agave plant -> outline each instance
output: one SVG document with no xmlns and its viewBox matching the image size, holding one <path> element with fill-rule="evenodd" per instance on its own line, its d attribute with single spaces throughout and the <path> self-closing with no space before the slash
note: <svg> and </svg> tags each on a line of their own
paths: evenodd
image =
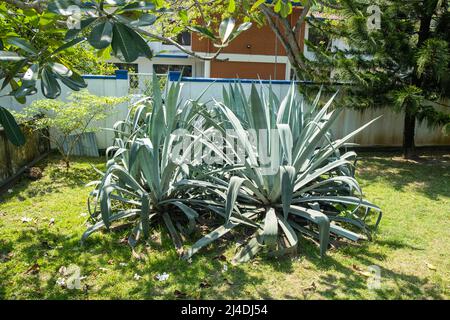
<svg viewBox="0 0 450 320">
<path fill-rule="evenodd" d="M 82 236 L 83 241 L 94 232 L 102 228 L 109 228 L 113 222 L 120 220 L 136 221 L 128 240 L 131 246 L 135 246 L 141 235 L 148 238 L 150 225 L 153 221 L 164 223 L 177 249 L 182 247 L 180 232 L 190 232 L 195 225 L 199 213 L 188 204 L 196 197 L 196 192 L 203 192 L 195 182 L 186 183 L 190 168 L 185 163 L 177 164 L 172 157 L 172 150 L 180 138 L 173 134 L 174 130 L 184 128 L 192 131 L 203 106 L 196 101 L 189 101 L 182 103 L 180 99 L 181 83 L 173 83 L 162 93 L 155 75 L 153 79 L 153 95 L 136 102 L 129 112 L 125 120 L 117 122 L 113 128 L 115 134 L 114 145 L 107 149 L 107 169 L 101 180 L 92 182 L 97 187 L 91 194 L 95 204 L 87 203 L 94 223 Z"/>
<path fill-rule="evenodd" d="M 330 237 L 343 237 L 353 241 L 369 238 L 371 230 L 365 221 L 371 211 L 378 212 L 375 224 L 376 229 L 381 218 L 381 209 L 364 199 L 360 186 L 354 177 L 354 165 L 357 155 L 352 151 L 341 153 L 341 149 L 347 147 L 350 139 L 376 120 L 371 121 L 340 139 L 334 139 L 330 129 L 340 113 L 340 109 L 330 110 L 335 95 L 321 108 L 319 108 L 320 92 L 311 106 L 303 98 L 296 95 L 296 89 L 294 83 L 282 101 L 277 98 L 271 87 L 258 91 L 255 85 L 252 85 L 250 96 L 246 96 L 240 83 L 223 90 L 224 102 L 215 102 L 216 115 L 224 129 L 232 129 L 244 152 L 240 169 L 232 171 L 222 170 L 220 175 L 211 175 L 207 178 L 219 188 L 227 188 L 222 203 L 214 202 L 208 207 L 224 217 L 224 224 L 195 243 L 184 255 L 188 258 L 205 246 L 229 232 L 237 226 L 245 226 L 254 229 L 253 234 L 233 259 L 237 262 L 247 261 L 263 248 L 274 254 L 280 254 L 297 249 L 299 234 L 318 239 L 320 243 L 320 254 L 324 256 L 330 241 Z M 279 163 L 272 164 L 272 173 L 264 165 L 268 154 L 271 159 L 280 159 Z M 259 133 L 253 141 L 249 135 L 250 131 Z M 353 228 L 358 228 L 362 234 L 355 232 Z M 238 147 L 234 146 L 236 155 Z"/>
</svg>

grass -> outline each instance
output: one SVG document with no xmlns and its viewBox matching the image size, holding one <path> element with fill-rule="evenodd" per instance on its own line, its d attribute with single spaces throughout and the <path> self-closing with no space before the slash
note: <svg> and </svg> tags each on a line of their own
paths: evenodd
<svg viewBox="0 0 450 320">
<path fill-rule="evenodd" d="M 368 199 L 382 207 L 384 214 L 379 231 L 373 241 L 356 245 L 344 244 L 337 249 L 331 250 L 326 258 L 320 260 L 318 246 L 309 240 L 302 238 L 298 255 L 281 259 L 257 258 L 249 263 L 236 266 L 227 263 L 233 255 L 234 247 L 222 242 L 195 256 L 191 263 L 179 260 L 170 240 L 161 230 L 154 230 L 150 245 L 138 247 L 138 257 L 132 255 L 129 247 L 120 241 L 128 234 L 128 229 L 118 229 L 112 232 L 94 234 L 83 248 L 78 241 L 86 227 L 87 216 L 86 202 L 89 189 L 83 185 L 97 177 L 89 163 L 103 168 L 102 160 L 81 158 L 75 160 L 70 171 L 66 172 L 55 156 L 39 164 L 44 170 L 44 178 L 33 182 L 25 178 L 12 187 L 13 192 L 0 195 L 0 299 L 247 299 L 251 298 L 288 299 L 449 299 L 450 285 L 450 155 L 441 153 L 423 158 L 420 162 L 405 161 L 395 154 L 362 154 L 358 166 L 357 176 Z M 70 290 L 57 284 L 60 267 L 73 264 L 81 268 L 81 290 Z M 367 273 L 370 266 L 380 267 L 381 285 L 379 289 L 369 289 Z M 169 274 L 167 281 L 157 281 L 155 276 L 164 272 Z M 23 217 L 33 218 L 31 222 L 22 222 Z"/>
</svg>

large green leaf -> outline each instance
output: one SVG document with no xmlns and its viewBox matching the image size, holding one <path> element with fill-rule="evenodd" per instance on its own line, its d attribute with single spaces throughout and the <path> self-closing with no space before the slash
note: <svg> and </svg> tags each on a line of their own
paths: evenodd
<svg viewBox="0 0 450 320">
<path fill-rule="evenodd" d="M 10 112 L 5 108 L 0 106 L 0 124 L 3 128 L 5 132 L 6 136 L 10 142 L 17 146 L 22 146 L 25 142 L 25 138 L 21 130 L 16 121 Z"/>
<path fill-rule="evenodd" d="M 112 48 L 115 56 L 124 61 L 129 62 L 133 62 L 139 57 L 139 53 L 136 49 L 134 45 L 134 41 L 133 37 L 126 26 L 120 23 L 115 23 L 113 27 L 113 33 Z"/>
<path fill-rule="evenodd" d="M 65 40 L 67 41 L 71 41 L 76 38 L 81 31 L 86 28 L 98 19 L 97 17 L 90 17 L 80 21 L 80 28 L 69 29 L 66 34 L 65 36 Z"/>
<path fill-rule="evenodd" d="M 42 69 L 41 76 L 41 89 L 43 94 L 46 98 L 53 99 L 57 98 L 61 93 L 61 88 L 54 74 L 53 73 L 50 68 L 46 67 Z"/>
<path fill-rule="evenodd" d="M 226 43 L 231 34 L 234 29 L 235 25 L 235 21 L 234 18 L 230 17 L 225 19 L 224 19 L 219 26 L 219 35 L 221 39 L 222 43 Z"/>
<path fill-rule="evenodd" d="M 29 67 L 22 78 L 21 82 L 21 86 L 16 88 L 13 88 L 13 92 L 16 99 L 18 99 L 26 97 L 27 95 L 31 95 L 37 92 L 36 85 L 37 79 L 38 81 L 39 71 L 39 65 L 40 64 L 36 63 Z"/>
<path fill-rule="evenodd" d="M 192 31 L 200 34 L 214 41 L 217 39 L 213 32 L 209 29 L 205 27 L 201 26 L 191 26 L 187 28 Z"/>
<path fill-rule="evenodd" d="M 140 212 L 142 228 L 144 237 L 148 238 L 149 234 L 149 227 L 150 220 L 149 222 L 150 210 L 150 198 L 148 194 L 144 193 L 142 197 L 142 203 L 141 212 Z"/>
<path fill-rule="evenodd" d="M 75 5 L 79 6 L 82 2 L 78 0 L 53 0 L 48 3 L 47 8 L 48 11 L 54 13 L 62 15 L 69 15 L 68 8 L 71 6 Z"/>
<path fill-rule="evenodd" d="M 152 1 L 132 1 L 127 5 L 120 9 L 120 10 L 125 12 L 129 11 L 144 10 L 153 10 L 156 8 L 154 2 Z"/>
<path fill-rule="evenodd" d="M 184 256 L 183 257 L 184 259 L 188 259 L 191 257 L 201 249 L 206 246 L 223 236 L 229 232 L 235 227 L 239 224 L 230 221 L 214 230 L 210 233 L 199 240 L 186 251 Z"/>
<path fill-rule="evenodd" d="M 93 27 L 87 39 L 88 41 L 94 48 L 99 49 L 103 49 L 109 46 L 111 43 L 113 39 L 113 25 L 112 23 L 108 21 L 103 21 L 105 22 L 100 23 Z"/>
<path fill-rule="evenodd" d="M 133 30 L 127 26 L 121 23 L 115 23 L 113 27 L 113 31 L 112 48 L 115 56 L 122 60 L 126 62 L 132 62 L 136 60 L 139 56 L 143 56 L 149 58 L 153 56 L 152 52 L 149 46 L 143 38 Z"/>
<path fill-rule="evenodd" d="M 261 250 L 262 246 L 257 239 L 256 235 L 250 239 L 247 244 L 245 244 L 241 250 L 237 253 L 233 259 L 233 263 L 243 263 L 248 261 L 252 258 Z"/>
<path fill-rule="evenodd" d="M 319 230 L 320 250 L 321 256 L 324 256 L 328 247 L 329 242 L 330 230 L 330 223 L 329 219 L 326 215 L 319 211 L 306 208 L 298 206 L 290 206 L 290 213 L 302 217 L 315 223 L 319 226 Z"/>
<path fill-rule="evenodd" d="M 281 186 L 281 197 L 283 209 L 284 219 L 287 220 L 288 215 L 289 211 L 292 201 L 296 175 L 295 168 L 291 166 L 280 166 Z"/>
<path fill-rule="evenodd" d="M 25 58 L 19 55 L 15 52 L 5 51 L 0 51 L 0 61 L 17 61 L 24 60 Z"/>
<path fill-rule="evenodd" d="M 111 223 L 118 220 L 128 218 L 136 215 L 140 213 L 140 209 L 128 209 L 130 210 L 121 211 L 111 216 L 108 221 Z M 103 221 L 99 221 L 90 227 L 83 233 L 82 238 L 82 243 L 93 233 L 99 230 L 104 227 L 105 227 L 105 222 Z"/>
<path fill-rule="evenodd" d="M 70 77 L 64 76 L 65 75 L 56 74 L 59 79 L 63 82 L 63 84 L 73 90 L 78 91 L 83 88 L 87 88 L 87 84 L 81 75 L 73 71 Z"/>
<path fill-rule="evenodd" d="M 37 49 L 27 40 L 22 38 L 16 37 L 7 38 L 6 42 L 16 47 L 21 49 L 30 54 L 37 54 Z"/>
</svg>

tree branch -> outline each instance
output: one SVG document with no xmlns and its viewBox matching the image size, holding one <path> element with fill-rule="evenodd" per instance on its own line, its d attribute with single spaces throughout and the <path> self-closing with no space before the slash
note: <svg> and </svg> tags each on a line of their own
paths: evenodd
<svg viewBox="0 0 450 320">
<path fill-rule="evenodd" d="M 272 10 L 265 5 L 261 5 L 261 9 L 266 18 L 267 22 L 278 38 L 282 44 L 286 51 L 288 57 L 291 63 L 295 67 L 297 65 L 304 68 L 304 65 L 302 61 L 298 59 L 297 55 L 292 46 L 285 35 L 286 33 L 283 34 L 282 31 L 276 24 L 276 20 L 278 17 Z M 292 32 L 289 26 L 288 32 Z"/>
<path fill-rule="evenodd" d="M 226 61 L 229 59 L 221 59 L 217 58 L 223 49 L 223 47 L 219 48 L 212 56 L 203 56 L 196 53 L 188 49 L 181 45 L 171 38 L 165 37 L 145 30 L 131 25 L 127 24 L 130 28 L 132 28 L 139 33 L 146 36 L 160 41 L 169 43 L 173 45 L 179 49 L 183 52 L 193 57 L 203 60 L 209 61 L 214 60 L 222 61 Z"/>
<path fill-rule="evenodd" d="M 296 23 L 293 29 L 293 31 L 296 35 L 300 29 L 306 18 L 308 13 L 309 13 L 311 6 L 311 0 L 308 0 L 302 11 L 302 13 Z"/>
</svg>

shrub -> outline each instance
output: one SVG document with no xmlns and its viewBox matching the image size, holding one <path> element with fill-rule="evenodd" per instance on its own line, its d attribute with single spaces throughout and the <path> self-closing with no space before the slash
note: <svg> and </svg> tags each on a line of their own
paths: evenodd
<svg viewBox="0 0 450 320">
<path fill-rule="evenodd" d="M 82 90 L 78 92 L 74 91 L 67 97 L 67 101 L 46 99 L 38 100 L 25 107 L 19 117 L 22 118 L 33 118 L 29 125 L 34 129 L 40 132 L 46 132 L 41 129 L 46 129 L 51 128 L 52 132 L 44 135 L 56 148 L 61 155 L 68 169 L 70 165 L 70 157 L 73 150 L 82 135 L 86 132 L 94 132 L 100 129 L 89 125 L 96 121 L 103 120 L 114 111 L 115 106 L 126 101 L 128 98 L 108 97 L 102 97 L 91 94 L 86 90 Z M 74 139 L 68 140 L 71 135 L 75 135 Z"/>
<path fill-rule="evenodd" d="M 381 209 L 363 199 L 362 191 L 354 177 L 353 161 L 357 158 L 353 151 L 341 153 L 339 148 L 346 148 L 348 140 L 376 120 L 371 121 L 362 127 L 340 139 L 333 139 L 330 129 L 342 109 L 330 110 L 334 95 L 323 108 L 318 109 L 320 92 L 312 106 L 308 105 L 306 101 L 296 96 L 296 87 L 292 85 L 286 97 L 280 102 L 269 86 L 267 94 L 259 93 L 253 84 L 250 96 L 247 98 L 241 85 L 237 84 L 224 91 L 224 103 L 216 102 L 217 117 L 221 117 L 225 127 L 232 127 L 245 152 L 245 159 L 242 167 L 231 176 L 225 170 L 212 180 L 222 187 L 227 186 L 226 199 L 223 204 L 216 203 L 215 212 L 221 210 L 220 214 L 224 217 L 224 224 L 194 244 L 186 254 L 186 259 L 203 247 L 240 225 L 252 228 L 254 233 L 235 257 L 236 262 L 246 261 L 263 248 L 267 249 L 272 254 L 283 254 L 297 249 L 299 233 L 318 239 L 320 243 L 320 253 L 324 256 L 329 243 L 330 235 L 356 241 L 370 236 L 370 230 L 365 221 L 370 210 L 380 212 L 376 225 L 381 217 Z M 264 167 L 263 154 L 270 154 L 271 159 L 281 159 L 280 164 L 270 168 Z M 260 134 L 252 144 L 248 135 L 249 130 Z M 356 227 L 363 232 L 365 236 L 344 228 L 345 225 Z M 231 110 L 244 110 L 239 116 Z M 237 144 L 234 151 L 238 152 Z"/>
<path fill-rule="evenodd" d="M 370 238 L 372 230 L 366 222 L 371 211 L 378 212 L 375 229 L 381 218 L 381 209 L 364 199 L 362 191 L 354 177 L 355 152 L 340 152 L 349 145 L 348 141 L 375 120 L 340 139 L 334 139 L 330 130 L 341 109 L 331 110 L 333 96 L 323 108 L 319 108 L 320 93 L 311 105 L 297 95 L 294 84 L 284 99 L 280 102 L 270 87 L 265 95 L 263 87 L 260 93 L 252 86 L 250 96 L 246 96 L 240 83 L 233 85 L 223 91 L 224 99 L 210 108 L 195 101 L 179 102 L 181 83 L 170 84 L 163 99 L 157 81 L 153 81 L 153 96 L 137 103 L 124 121 L 120 121 L 113 127 L 116 134 L 115 145 L 106 152 L 112 154 L 102 180 L 94 182 L 97 186 L 92 195 L 95 201 L 91 216 L 96 223 L 83 234 L 83 241 L 92 233 L 121 219 L 136 222 L 129 238 L 130 245 L 135 246 L 141 235 L 148 238 L 150 223 L 162 223 L 167 229 L 178 251 L 187 259 L 203 248 L 239 226 L 251 228 L 252 234 L 235 257 L 236 262 L 245 262 L 263 248 L 271 254 L 279 255 L 297 250 L 299 234 L 319 239 L 321 256 L 325 254 L 331 238 L 342 237 L 355 241 Z M 217 221 L 216 217 L 223 218 L 223 224 L 199 240 L 184 253 L 179 232 L 187 234 L 194 229 L 200 214 L 205 214 L 210 220 Z M 238 145 L 226 138 L 225 144 L 216 145 L 213 138 L 215 130 L 221 134 L 229 133 L 232 128 L 231 137 Z M 265 168 L 265 154 L 280 161 Z M 209 153 L 226 164 L 204 161 Z M 180 156 L 178 148 L 185 137 L 189 138 Z M 176 129 L 184 129 L 184 137 L 174 133 Z M 192 154 L 197 155 L 192 162 L 185 162 Z M 262 134 L 252 137 L 252 131 Z"/>
<path fill-rule="evenodd" d="M 101 181 L 95 181 L 96 188 L 91 195 L 94 199 L 95 206 L 88 205 L 95 224 L 86 231 L 82 237 L 83 241 L 94 232 L 104 227 L 109 228 L 113 222 L 123 219 L 136 218 L 134 227 L 128 239 L 129 244 L 134 247 L 141 236 L 148 237 L 150 223 L 162 223 L 167 229 L 177 249 L 181 251 L 182 245 L 180 232 L 188 234 L 194 229 L 198 214 L 194 200 L 197 194 L 203 191 L 197 187 L 196 181 L 189 181 L 190 173 L 187 165 L 177 165 L 172 158 L 172 152 L 179 139 L 172 134 L 175 129 L 193 130 L 198 115 L 203 106 L 192 100 L 184 104 L 179 101 L 181 83 L 172 84 L 163 96 L 155 74 L 152 83 L 153 96 L 138 101 L 133 107 L 124 121 L 117 122 L 114 127 L 115 135 L 114 146 L 107 149 L 107 169 Z"/>
</svg>

